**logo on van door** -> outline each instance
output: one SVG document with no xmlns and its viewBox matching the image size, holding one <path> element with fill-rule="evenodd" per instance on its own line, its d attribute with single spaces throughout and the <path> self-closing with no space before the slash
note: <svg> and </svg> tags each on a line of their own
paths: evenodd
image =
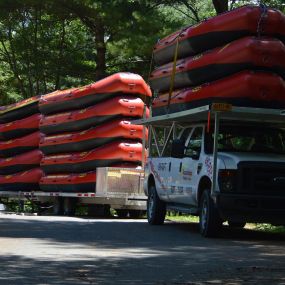
<svg viewBox="0 0 285 285">
<path fill-rule="evenodd" d="M 158 166 L 158 171 L 166 171 L 166 169 L 167 163 L 159 163 Z"/>
<path fill-rule="evenodd" d="M 210 157 L 206 157 L 205 162 L 206 169 L 208 176 L 212 176 L 213 172 L 212 161 Z"/>
<path fill-rule="evenodd" d="M 187 180 L 190 181 L 192 178 L 192 171 L 187 170 L 183 170 L 183 174 L 182 172 L 183 176 L 183 180 Z"/>
</svg>

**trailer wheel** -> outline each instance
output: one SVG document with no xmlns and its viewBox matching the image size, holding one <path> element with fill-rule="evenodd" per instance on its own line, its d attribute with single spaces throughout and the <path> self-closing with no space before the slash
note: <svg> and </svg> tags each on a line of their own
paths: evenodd
<svg viewBox="0 0 285 285">
<path fill-rule="evenodd" d="M 97 217 L 106 218 L 110 217 L 110 205 L 100 204 L 91 204 L 89 205 L 88 206 L 88 216 L 93 217 Z"/>
<path fill-rule="evenodd" d="M 160 225 L 164 223 L 166 212 L 166 204 L 158 197 L 155 186 L 151 185 L 148 192 L 147 207 L 147 215 L 148 223 L 152 225 Z"/>
<path fill-rule="evenodd" d="M 76 206 L 76 202 L 77 202 L 75 198 L 65 197 L 63 203 L 64 215 L 69 216 L 74 216 L 75 214 Z"/>
<path fill-rule="evenodd" d="M 209 190 L 205 190 L 202 195 L 201 198 L 200 202 L 199 219 L 199 227 L 201 235 L 205 237 L 211 237 L 216 236 L 219 230 L 221 229 L 222 225 L 222 221 L 213 201 L 211 197 L 210 192 Z"/>
<path fill-rule="evenodd" d="M 144 211 L 140 210 L 129 210 L 129 214 L 130 218 L 136 219 L 140 218 L 144 215 Z"/>
<path fill-rule="evenodd" d="M 116 212 L 119 218 L 127 218 L 128 214 L 128 210 L 124 209 L 116 209 Z"/>
<path fill-rule="evenodd" d="M 228 224 L 230 228 L 240 228 L 240 229 L 245 227 L 246 223 L 244 222 L 236 222 L 228 221 Z"/>
<path fill-rule="evenodd" d="M 58 216 L 63 215 L 64 211 L 63 210 L 63 201 L 62 197 L 55 197 L 54 201 L 53 202 L 53 214 Z"/>
</svg>

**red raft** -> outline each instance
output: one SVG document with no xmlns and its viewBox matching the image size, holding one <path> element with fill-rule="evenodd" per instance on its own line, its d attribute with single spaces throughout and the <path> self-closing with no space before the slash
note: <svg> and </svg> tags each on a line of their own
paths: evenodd
<svg viewBox="0 0 285 285">
<path fill-rule="evenodd" d="M 25 152 L 30 151 L 34 149 L 37 149 L 39 145 L 41 135 L 40 132 L 34 132 L 34 133 L 18 138 L 12 140 L 6 141 L 0 141 L 0 156 L 5 157 L 9 157 L 24 153 Z"/>
<path fill-rule="evenodd" d="M 177 61 L 174 85 L 174 89 L 191 86 L 195 86 L 221 78 L 246 69 L 257 70 L 263 70 L 275 72 L 285 78 L 285 47 L 282 42 L 276 39 L 248 37 L 240 39 L 220 48 L 202 54 Z M 157 91 L 161 92 L 169 90 L 170 86 L 173 64 L 171 63 L 154 70 L 151 75 L 150 83 L 152 88 Z"/>
<path fill-rule="evenodd" d="M 196 25 L 184 28 L 164 38 L 157 43 L 154 48 L 154 60 L 158 66 L 173 60 L 177 41 L 179 42 L 178 51 L 178 58 L 182 58 L 209 50 L 246 36 L 255 35 L 259 34 L 264 35 L 276 37 L 285 42 L 285 17 L 280 11 L 256 6 L 244 6 L 208 19 Z"/>
<path fill-rule="evenodd" d="M 280 76 L 271 73 L 247 71 L 241 72 L 225 78 L 193 88 L 178 90 L 173 93 L 168 110 L 168 94 L 161 95 L 153 101 L 153 115 L 156 116 L 168 113 L 178 112 L 208 104 L 215 102 L 223 102 L 230 103 L 236 106 L 274 108 L 285 108 L 285 81 Z"/>
<path fill-rule="evenodd" d="M 46 174 L 59 173 L 76 173 L 94 171 L 98 167 L 104 167 L 109 166 L 120 163 L 129 162 L 136 164 L 141 164 L 142 158 L 142 143 L 128 142 L 128 143 L 119 141 L 121 142 L 113 142 L 104 146 L 99 147 L 93 150 L 88 152 L 84 152 L 44 156 L 41 162 L 41 166 Z"/>
<path fill-rule="evenodd" d="M 12 175 L 0 175 L 0 191 L 35 191 L 40 190 L 39 187 L 39 182 L 43 174 L 42 170 L 40 168 L 36 168 L 31 170 L 17 173 Z"/>
<path fill-rule="evenodd" d="M 52 174 L 43 176 L 40 181 L 40 187 L 42 191 L 49 192 L 72 192 L 74 193 L 79 192 L 83 193 L 89 192 L 93 192 L 95 196 L 96 188 L 96 171 L 89 172 L 80 173 L 62 174 Z M 122 164 L 114 165 L 111 167 L 122 168 L 135 168 L 138 166 L 134 164 L 130 164 Z"/>
<path fill-rule="evenodd" d="M 7 123 L 0 124 L 0 140 L 7 140 L 16 138 L 29 134 L 38 130 L 39 128 L 39 124 L 41 116 L 40 114 L 35 114 L 33 115 L 25 118 Z"/>
<path fill-rule="evenodd" d="M 40 148 L 44 154 L 54 154 L 68 152 L 76 152 L 89 150 L 111 142 L 116 140 L 125 139 L 129 139 L 142 140 L 143 136 L 143 126 L 139 125 L 132 125 L 130 121 L 123 121 L 119 119 L 119 120 L 112 121 L 99 126 L 98 127 L 89 129 L 85 131 L 49 136 L 43 136 L 40 142 Z M 147 129 L 146 131 L 146 137 L 147 135 Z"/>
<path fill-rule="evenodd" d="M 88 107 L 103 101 L 119 96 L 132 95 L 140 98 L 147 103 L 150 101 L 151 93 L 150 89 L 141 76 L 130 73 L 118 73 L 99 81 L 83 87 L 60 91 L 45 95 L 41 99 L 39 104 L 40 110 L 43 114 L 48 114 Z"/>
<path fill-rule="evenodd" d="M 21 101 L 17 103 L 5 106 L 0 107 L 0 123 L 9 123 L 9 122 L 21 119 L 39 112 L 38 103 L 40 96 L 35 96 Z"/>
<path fill-rule="evenodd" d="M 43 176 L 40 181 L 40 190 L 48 192 L 96 192 L 96 171 L 91 172 L 82 173 L 64 174 L 58 174 Z"/>
<path fill-rule="evenodd" d="M 16 173 L 21 171 L 28 170 L 34 168 L 39 167 L 40 163 L 41 160 L 43 156 L 41 151 L 37 149 L 22 154 L 7 158 L 0 159 L 0 174 L 2 175 Z"/>
<path fill-rule="evenodd" d="M 71 112 L 62 113 L 43 117 L 40 123 L 40 129 L 43 133 L 48 134 L 60 133 L 78 131 L 84 130 L 98 125 L 116 118 L 129 117 L 127 118 L 136 117 L 142 117 L 144 113 L 144 102 L 139 98 L 126 97 L 117 97 L 100 103 L 88 108 Z M 146 109 L 146 115 L 149 115 L 148 109 Z"/>
</svg>

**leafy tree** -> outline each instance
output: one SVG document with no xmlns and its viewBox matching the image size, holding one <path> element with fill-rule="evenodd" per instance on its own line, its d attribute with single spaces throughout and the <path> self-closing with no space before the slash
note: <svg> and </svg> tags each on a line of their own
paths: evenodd
<svg viewBox="0 0 285 285">
<path fill-rule="evenodd" d="M 82 0 L 49 0 L 42 2 L 34 0 L 16 1 L 0 0 L 0 57 L 2 64 L 1 69 L 10 71 L 1 80 L 12 83 L 9 89 L 18 92 L 23 98 L 52 91 L 56 89 L 85 84 L 100 79 L 108 74 L 122 70 L 131 71 L 145 74 L 150 60 L 153 43 L 157 40 L 158 34 L 164 35 L 181 26 L 183 22 L 178 18 L 167 17 L 169 12 L 156 9 L 147 2 L 141 1 L 106 1 L 100 0 L 96 1 Z M 6 87 L 3 91 L 3 103 L 19 99 L 14 92 L 8 93 Z"/>
<path fill-rule="evenodd" d="M 131 71 L 144 75 L 147 79 L 153 45 L 159 39 L 183 26 L 194 24 L 208 17 L 240 5 L 250 3 L 254 1 L 230 0 L 125 0 L 47 0 L 43 1 L 33 0 L 0 0 L 0 104 L 5 104 L 38 94 L 43 94 L 58 89 L 86 84 L 118 71 Z M 284 0 L 265 0 L 266 4 L 284 10 Z"/>
</svg>

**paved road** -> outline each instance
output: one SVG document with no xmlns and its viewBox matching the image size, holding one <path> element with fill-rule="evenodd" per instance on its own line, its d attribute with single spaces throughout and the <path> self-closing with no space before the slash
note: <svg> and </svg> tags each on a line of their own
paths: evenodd
<svg viewBox="0 0 285 285">
<path fill-rule="evenodd" d="M 197 224 L 167 222 L 164 226 L 150 227 L 145 220 L 91 219 L 60 217 L 48 217 L 5 215 L 0 215 L 0 285 L 7 285 L 80 284 L 116 284 L 120 285 L 141 284 L 169 285 L 218 284 L 285 284 L 285 235 L 259 233 L 248 230 L 224 231 L 223 238 L 215 239 L 203 239 L 198 233 Z"/>
</svg>

